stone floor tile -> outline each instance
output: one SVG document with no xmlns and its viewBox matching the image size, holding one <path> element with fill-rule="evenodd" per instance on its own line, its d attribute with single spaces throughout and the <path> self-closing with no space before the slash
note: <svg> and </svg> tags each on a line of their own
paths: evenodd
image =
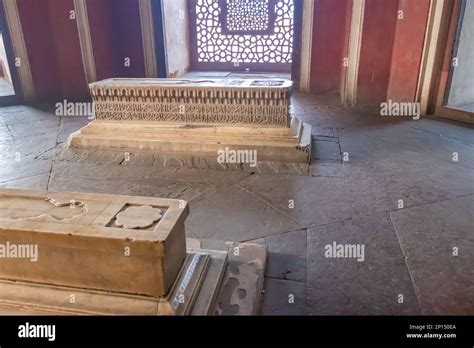
<svg viewBox="0 0 474 348">
<path fill-rule="evenodd" d="M 301 225 L 291 219 L 284 213 L 275 209 L 270 205 L 236 186 L 232 186 L 220 190 L 212 195 L 197 199 L 190 204 L 190 215 L 186 221 L 186 229 L 199 238 L 208 239 L 216 239 L 232 241 L 246 241 L 284 232 L 301 229 Z"/>
<path fill-rule="evenodd" d="M 89 123 L 90 121 L 88 117 L 79 117 L 61 117 L 61 119 L 58 134 L 58 143 L 65 142 L 68 140 L 70 134 L 80 129 Z"/>
<path fill-rule="evenodd" d="M 337 132 L 334 128 L 330 127 L 314 126 L 312 126 L 312 132 L 313 137 L 317 137 L 318 136 L 328 138 L 333 138 L 337 139 L 336 136 L 337 136 Z"/>
<path fill-rule="evenodd" d="M 461 315 L 474 315 L 474 195 L 454 199 L 401 210 L 390 214 L 411 274 L 423 313 L 433 315 L 444 314 Z"/>
<path fill-rule="evenodd" d="M 287 280 L 275 279 L 266 277 L 264 287 L 265 291 L 262 297 L 260 312 L 263 315 L 306 315 L 305 298 L 305 288 L 304 283 Z"/>
<path fill-rule="evenodd" d="M 312 158 L 317 159 L 324 160 L 328 160 L 340 162 L 342 159 L 339 144 L 336 142 L 327 141 L 313 140 L 312 145 L 313 145 L 311 154 Z"/>
<path fill-rule="evenodd" d="M 281 211 L 287 214 L 300 223 L 304 227 L 329 223 L 344 220 L 350 218 L 352 213 L 352 199 L 350 195 L 350 191 L 344 180 L 340 178 L 334 178 L 303 176 L 285 175 L 265 175 L 255 174 L 241 181 L 239 184 L 242 188 Z"/>
<path fill-rule="evenodd" d="M 322 177 L 340 178 L 344 178 L 345 176 L 344 164 L 342 163 L 314 160 L 311 164 L 309 168 L 309 173 L 311 176 Z"/>
<path fill-rule="evenodd" d="M 379 214 L 373 216 L 316 227 L 308 230 L 307 275 L 307 302 L 310 314 L 325 315 L 392 315 L 419 314 L 420 310 L 410 276 L 394 230 L 388 214 Z M 330 257 L 329 250 L 333 250 L 334 245 L 343 248 L 347 245 L 360 246 L 359 253 L 334 254 L 331 256 L 347 256 L 345 257 Z M 402 299 L 403 303 L 398 302 Z"/>
<path fill-rule="evenodd" d="M 72 191 L 91 192 L 107 194 L 114 194 L 155 197 L 178 199 L 182 199 L 191 202 L 202 195 L 206 196 L 218 191 L 221 187 L 205 183 L 176 181 L 149 179 L 139 179 L 131 180 L 127 178 L 120 179 L 108 177 L 96 178 L 89 176 L 82 176 L 53 173 L 50 180 L 49 189 L 55 191 Z"/>
<path fill-rule="evenodd" d="M 0 141 L 0 153 L 1 159 L 14 159 L 18 157 L 22 158 L 29 157 L 33 158 L 38 156 L 47 151 L 53 148 L 57 145 L 56 139 L 58 134 L 52 133 L 46 133 L 48 134 L 43 134 L 26 137 L 10 140 L 4 141 Z"/>
<path fill-rule="evenodd" d="M 307 247 L 306 242 L 307 238 L 306 234 L 306 230 L 300 230 L 272 236 L 265 237 L 265 243 L 268 252 L 266 274 L 267 277 L 289 280 L 302 281 L 306 281 L 306 251 Z"/>
<path fill-rule="evenodd" d="M 49 175 L 51 170 L 52 162 L 50 161 L 35 160 L 33 159 L 25 158 L 18 161 L 12 160 L 0 160 L 0 183 L 4 183 L 29 177 L 38 176 L 38 175 L 47 173 Z"/>
<path fill-rule="evenodd" d="M 60 121 L 60 117 L 50 117 L 50 118 L 42 120 L 28 122 L 8 125 L 12 135 L 15 139 L 34 136 L 46 134 L 53 134 L 55 138 L 59 129 Z"/>
<path fill-rule="evenodd" d="M 49 181 L 49 173 L 44 173 L 46 174 L 42 174 L 4 182 L 0 182 L 0 187 L 5 188 L 23 189 L 36 190 L 47 190 Z"/>
<path fill-rule="evenodd" d="M 46 112 L 33 107 L 21 105 L 16 105 L 14 106 L 2 107 L 0 112 L 0 116 L 4 124 L 9 125 L 34 122 L 39 121 L 46 120 L 50 120 L 57 117 L 51 112 Z"/>
<path fill-rule="evenodd" d="M 360 167 L 349 164 L 344 166 L 346 175 L 346 183 L 349 188 L 348 194 L 352 197 L 353 202 L 352 209 L 352 216 L 359 216 L 370 215 L 378 212 L 391 211 L 399 209 L 399 207 L 409 207 L 424 204 L 455 197 L 457 194 L 446 190 L 439 186 L 428 181 L 424 181 L 421 177 L 412 179 L 395 169 L 391 170 L 389 169 L 371 170 L 369 166 Z M 404 167 L 399 169 L 403 171 Z"/>
</svg>

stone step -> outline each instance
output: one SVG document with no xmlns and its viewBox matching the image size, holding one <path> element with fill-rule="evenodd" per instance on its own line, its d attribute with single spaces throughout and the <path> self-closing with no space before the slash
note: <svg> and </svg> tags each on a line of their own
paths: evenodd
<svg viewBox="0 0 474 348">
<path fill-rule="evenodd" d="M 98 138 L 116 140 L 126 138 L 135 141 L 168 142 L 177 141 L 184 143 L 222 144 L 235 145 L 268 145 L 285 147 L 286 146 L 296 146 L 300 143 L 296 137 L 270 136 L 261 137 L 253 135 L 229 134 L 224 137 L 217 134 L 195 134 L 192 132 L 180 131 L 163 133 L 141 132 L 135 132 L 131 134 L 125 131 L 109 133 L 104 136 L 104 131 L 96 130 L 86 131 L 81 134 L 89 139 Z"/>
<path fill-rule="evenodd" d="M 310 126 L 298 121 L 292 121 L 292 127 L 236 127 L 232 126 L 212 127 L 202 127 L 156 123 L 154 124 L 126 121 L 114 122 L 94 121 L 77 132 L 70 135 L 69 146 L 74 148 L 137 150 L 173 154 L 183 154 L 206 157 L 216 157 L 219 150 L 227 149 L 232 150 L 253 150 L 257 151 L 258 160 L 264 160 L 288 162 L 310 162 L 310 140 L 306 139 L 307 135 L 311 133 Z"/>
<path fill-rule="evenodd" d="M 192 125 L 187 123 L 171 123 L 143 121 L 129 121 L 125 122 L 121 121 L 95 121 L 92 127 L 86 127 L 84 129 L 124 131 L 130 132 L 131 130 L 138 129 L 144 132 L 174 132 L 180 129 L 192 130 L 193 133 L 197 134 L 201 133 L 206 134 L 214 133 L 223 135 L 240 133 L 260 135 L 279 136 L 296 136 L 296 134 L 292 128 L 280 126 L 235 126 L 226 124 L 216 125 L 193 123 Z"/>
</svg>

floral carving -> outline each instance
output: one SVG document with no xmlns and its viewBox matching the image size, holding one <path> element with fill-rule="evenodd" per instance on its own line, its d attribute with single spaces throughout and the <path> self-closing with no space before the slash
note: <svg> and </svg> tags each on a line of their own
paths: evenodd
<svg viewBox="0 0 474 348">
<path fill-rule="evenodd" d="M 163 214 L 161 209 L 157 208 L 147 205 L 137 206 L 130 207 L 116 215 L 116 219 L 115 224 L 121 227 L 129 229 L 133 229 L 146 228 L 152 226 L 156 222 L 162 218 Z"/>
</svg>

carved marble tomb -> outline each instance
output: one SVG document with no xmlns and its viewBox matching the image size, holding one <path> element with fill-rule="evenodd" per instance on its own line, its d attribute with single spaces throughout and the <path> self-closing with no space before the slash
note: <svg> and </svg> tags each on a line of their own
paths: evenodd
<svg viewBox="0 0 474 348">
<path fill-rule="evenodd" d="M 290 115 L 289 111 L 292 82 L 283 79 L 162 79 L 114 78 L 90 84 L 91 95 L 95 106 L 95 120 L 77 132 L 72 134 L 69 139 L 69 146 L 78 148 L 143 150 L 159 153 L 182 154 L 215 158 L 218 151 L 226 148 L 238 150 L 248 149 L 257 151 L 259 160 L 271 161 L 309 163 L 311 147 L 311 126 Z"/>
<path fill-rule="evenodd" d="M 204 315 L 221 313 L 216 306 L 227 271 L 228 252 L 186 247 L 184 222 L 188 213 L 188 204 L 184 201 L 171 199 L 80 193 L 0 189 L 0 314 L 79 314 L 166 315 Z M 254 268 L 250 271 L 254 283 L 252 289 L 263 287 L 264 255 L 260 264 L 260 275 L 257 282 Z M 251 307 L 243 303 L 242 314 L 255 314 L 256 306 Z M 249 293 L 248 304 L 260 300 L 259 291 Z M 235 301 L 236 295 L 232 294 L 229 301 Z"/>
</svg>

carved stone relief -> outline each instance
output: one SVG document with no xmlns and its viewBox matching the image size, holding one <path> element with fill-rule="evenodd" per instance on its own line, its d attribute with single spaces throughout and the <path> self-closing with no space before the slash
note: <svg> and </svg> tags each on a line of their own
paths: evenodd
<svg viewBox="0 0 474 348">
<path fill-rule="evenodd" d="M 62 203 L 52 198 L 32 197 L 22 197 L 0 196 L 0 219 L 25 220 L 38 219 L 43 218 L 58 221 L 65 221 L 73 219 L 83 215 L 88 212 L 87 206 L 84 202 L 71 200 L 67 202 Z"/>
<path fill-rule="evenodd" d="M 147 205 L 141 206 L 135 206 L 129 207 L 123 211 L 117 214 L 115 218 L 115 223 L 117 226 L 129 229 L 137 229 L 146 228 L 152 226 L 156 222 L 161 219 L 163 215 L 161 209 L 152 207 Z"/>
<path fill-rule="evenodd" d="M 90 84 L 91 94 L 95 107 L 95 117 L 99 120 L 138 120 L 168 122 L 231 124 L 271 125 L 288 126 L 290 118 L 289 113 L 291 81 L 283 80 L 196 80 L 170 79 L 166 80 L 156 79 L 110 79 Z"/>
</svg>

